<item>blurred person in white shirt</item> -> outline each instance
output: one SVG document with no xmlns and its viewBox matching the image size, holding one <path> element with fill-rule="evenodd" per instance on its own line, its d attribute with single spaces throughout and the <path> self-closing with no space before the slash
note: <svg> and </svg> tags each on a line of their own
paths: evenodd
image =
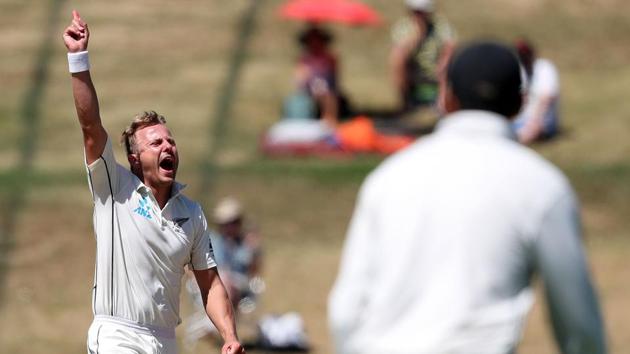
<svg viewBox="0 0 630 354">
<path fill-rule="evenodd" d="M 543 140 L 551 138 L 557 134 L 559 127 L 559 107 L 560 89 L 559 74 L 554 64 L 548 59 L 537 57 L 534 46 L 528 41 L 524 39 L 519 39 L 515 46 L 519 57 L 527 75 L 526 98 L 521 111 L 515 119 L 513 124 L 519 141 L 525 144 L 529 144 L 539 140 Z"/>
<path fill-rule="evenodd" d="M 562 354 L 606 353 L 605 338 L 597 297 L 591 282 L 582 243 L 578 202 L 569 182 L 562 172 L 531 150 L 516 141 L 509 120 L 517 114 L 522 102 L 521 73 L 517 57 L 507 46 L 491 42 L 480 42 L 458 49 L 448 67 L 443 106 L 447 114 L 439 123 L 436 132 L 388 159 L 368 176 L 361 189 L 344 246 L 339 273 L 329 298 L 329 323 L 337 352 L 345 354 L 476 353 L 515 353 L 528 312 L 533 302 L 532 279 L 536 273 L 543 283 L 554 334 Z"/>
</svg>

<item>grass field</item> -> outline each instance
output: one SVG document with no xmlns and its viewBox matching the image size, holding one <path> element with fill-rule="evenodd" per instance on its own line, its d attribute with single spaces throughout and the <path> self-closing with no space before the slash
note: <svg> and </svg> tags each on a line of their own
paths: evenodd
<svg viewBox="0 0 630 354">
<path fill-rule="evenodd" d="M 269 287 L 261 300 L 259 313 L 299 312 L 304 318 L 315 353 L 331 353 L 325 315 L 327 295 L 334 279 L 346 227 L 361 180 L 380 160 L 375 157 L 326 161 L 311 159 L 270 160 L 257 154 L 258 135 L 278 118 L 281 99 L 291 90 L 292 63 L 297 53 L 294 38 L 301 25 L 279 20 L 275 12 L 281 1 L 147 1 L 0 0 L 0 80 L 2 87 L 0 103 L 0 353 L 85 353 L 85 334 L 91 320 L 90 297 L 94 259 L 90 198 L 82 165 L 81 138 L 74 112 L 61 33 L 74 6 L 90 24 L 93 77 L 99 94 L 102 116 L 111 135 L 116 136 L 138 110 L 154 109 L 166 115 L 178 141 L 181 156 L 180 179 L 189 184 L 188 195 L 203 202 L 208 211 L 219 196 L 231 194 L 243 200 L 252 219 L 259 226 L 265 239 L 265 278 Z M 630 28 L 630 3 L 622 0 L 468 0 L 443 0 L 438 6 L 447 14 L 462 40 L 483 36 L 509 40 L 524 34 L 535 40 L 543 56 L 551 58 L 561 70 L 564 135 L 555 142 L 534 147 L 566 172 L 581 198 L 585 230 L 585 242 L 604 311 L 611 352 L 630 353 L 630 164 L 630 100 L 626 99 L 630 88 L 630 46 L 625 45 Z M 388 25 L 403 13 L 402 1 L 366 0 L 382 14 L 386 24 L 377 28 L 333 28 L 337 36 L 336 47 L 343 62 L 342 83 L 354 102 L 363 107 L 390 107 L 395 100 L 387 76 Z M 556 353 L 545 318 L 543 301 L 539 301 L 530 317 L 519 353 Z M 244 335 L 251 332 L 252 319 L 245 318 L 240 326 Z M 213 345 L 202 342 L 197 352 L 213 352 Z"/>
</svg>

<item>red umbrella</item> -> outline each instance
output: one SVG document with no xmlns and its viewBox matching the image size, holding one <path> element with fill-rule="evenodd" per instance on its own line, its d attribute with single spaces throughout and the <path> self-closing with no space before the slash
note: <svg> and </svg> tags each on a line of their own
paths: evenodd
<svg viewBox="0 0 630 354">
<path fill-rule="evenodd" d="M 380 19 L 377 13 L 367 5 L 357 1 L 351 0 L 291 0 L 280 7 L 280 14 L 283 18 L 311 22 L 336 22 L 353 25 L 374 25 L 380 23 Z"/>
</svg>

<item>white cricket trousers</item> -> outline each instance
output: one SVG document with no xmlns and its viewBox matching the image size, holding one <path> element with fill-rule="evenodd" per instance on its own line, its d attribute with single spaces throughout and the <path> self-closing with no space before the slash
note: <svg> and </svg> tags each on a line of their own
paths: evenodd
<svg viewBox="0 0 630 354">
<path fill-rule="evenodd" d="M 123 319 L 107 316 L 96 315 L 89 329 L 87 345 L 88 349 L 88 354 L 177 354 L 177 346 L 174 329 L 162 328 L 144 325 Z"/>
</svg>

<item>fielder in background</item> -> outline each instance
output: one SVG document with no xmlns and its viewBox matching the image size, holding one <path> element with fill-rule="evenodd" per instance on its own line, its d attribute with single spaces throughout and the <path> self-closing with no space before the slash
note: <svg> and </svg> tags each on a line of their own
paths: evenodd
<svg viewBox="0 0 630 354">
<path fill-rule="evenodd" d="M 90 76 L 87 48 L 90 33 L 86 24 L 74 10 L 73 19 L 62 35 L 68 51 L 69 68 L 72 75 L 72 87 L 78 119 L 83 133 L 85 152 L 85 159 L 94 206 L 94 228 L 96 236 L 96 265 L 93 292 L 93 305 L 94 319 L 88 333 L 88 353 L 177 354 L 175 328 L 181 321 L 179 315 L 179 302 L 182 277 L 186 264 L 192 269 L 200 289 L 205 310 L 218 329 L 225 342 L 221 352 L 225 354 L 245 353 L 236 335 L 232 304 L 217 272 L 206 220 L 199 204 L 181 194 L 184 186 L 175 181 L 179 160 L 175 141 L 163 117 L 154 112 L 145 112 L 137 116 L 121 136 L 125 145 L 130 171 L 115 161 L 111 142 L 101 120 L 97 95 Z"/>
<path fill-rule="evenodd" d="M 250 314 L 256 309 L 258 296 L 265 290 L 265 283 L 260 275 L 262 263 L 261 238 L 259 233 L 251 225 L 247 225 L 244 211 L 240 202 L 235 197 L 225 197 L 219 201 L 213 212 L 213 220 L 217 228 L 216 232 L 211 232 L 211 241 L 216 262 L 222 279 L 234 308 L 238 309 L 237 314 Z M 184 344 L 192 351 L 199 339 L 207 335 L 213 335 L 218 332 L 205 314 L 200 299 L 198 286 L 189 280 L 185 286 L 192 297 L 196 311 L 185 320 L 185 333 Z"/>
<path fill-rule="evenodd" d="M 558 71 L 550 60 L 537 57 L 535 48 L 530 42 L 524 39 L 520 39 L 516 43 L 515 47 L 526 72 L 528 81 L 526 98 L 522 110 L 514 121 L 514 125 L 519 141 L 525 144 L 529 144 L 536 141 L 550 139 L 557 134 L 559 127 L 559 104 L 560 88 Z"/>
<path fill-rule="evenodd" d="M 235 197 L 225 197 L 219 201 L 213 212 L 213 219 L 218 231 L 210 234 L 219 271 L 235 308 L 240 308 L 244 312 L 248 312 L 246 308 L 250 306 L 261 289 L 262 281 L 260 275 L 262 263 L 261 240 L 259 232 L 247 223 L 242 205 Z"/>
<path fill-rule="evenodd" d="M 568 180 L 558 169 L 531 150 L 514 140 L 509 118 L 518 114 L 522 100 L 519 60 L 510 48 L 493 42 L 478 42 L 456 51 L 448 67 L 443 106 L 448 114 L 439 122 L 436 132 L 388 159 L 368 177 L 362 186 L 344 247 L 338 276 L 329 298 L 329 322 L 337 352 L 346 354 L 473 353 L 514 354 L 521 337 L 527 314 L 533 302 L 532 279 L 536 273 L 543 282 L 551 322 L 560 351 L 565 354 L 606 354 L 605 336 L 596 293 L 591 283 L 583 246 L 578 202 Z"/>
</svg>

